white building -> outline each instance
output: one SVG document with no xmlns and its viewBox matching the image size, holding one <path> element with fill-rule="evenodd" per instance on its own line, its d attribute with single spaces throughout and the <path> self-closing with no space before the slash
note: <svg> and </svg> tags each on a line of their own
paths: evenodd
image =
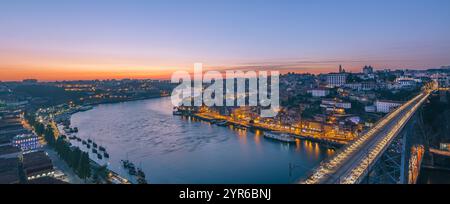
<svg viewBox="0 0 450 204">
<path fill-rule="evenodd" d="M 354 90 L 360 90 L 367 91 L 377 89 L 377 84 L 372 82 L 364 82 L 362 83 L 347 83 L 343 86 Z"/>
<path fill-rule="evenodd" d="M 402 102 L 391 101 L 387 100 L 377 100 L 375 103 L 377 113 L 378 112 L 385 113 L 389 113 L 389 112 L 397 107 L 402 105 Z"/>
<path fill-rule="evenodd" d="M 329 94 L 329 90 L 328 89 L 324 89 L 318 88 L 319 89 L 314 89 L 308 90 L 308 93 L 312 94 L 313 97 L 324 97 L 328 95 Z"/>
<path fill-rule="evenodd" d="M 376 112 L 376 106 L 372 105 L 373 106 L 365 106 L 365 112 L 372 113 Z"/>
<path fill-rule="evenodd" d="M 336 109 L 334 108 L 347 109 L 351 109 L 351 103 L 347 102 L 337 101 L 330 99 L 326 99 L 322 100 L 320 107 L 325 108 Z"/>
<path fill-rule="evenodd" d="M 345 73 L 331 73 L 326 75 L 326 81 L 328 86 L 331 87 L 339 87 L 345 84 L 347 79 L 347 74 Z"/>
<path fill-rule="evenodd" d="M 397 89 L 408 88 L 416 86 L 418 83 L 422 83 L 422 81 L 421 79 L 409 77 L 402 76 L 397 78 L 396 77 L 395 84 Z"/>
<path fill-rule="evenodd" d="M 335 107 L 340 108 L 347 109 L 351 109 L 351 103 L 347 102 L 339 102 L 335 104 Z"/>
</svg>

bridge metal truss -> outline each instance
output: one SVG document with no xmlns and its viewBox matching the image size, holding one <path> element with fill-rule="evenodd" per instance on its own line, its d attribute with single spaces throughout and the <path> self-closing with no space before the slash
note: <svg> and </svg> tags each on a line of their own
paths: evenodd
<svg viewBox="0 0 450 204">
<path fill-rule="evenodd" d="M 406 134 L 402 134 L 397 136 L 388 148 L 383 154 L 377 162 L 372 167 L 369 174 L 362 180 L 364 183 L 375 184 L 393 184 L 400 183 L 404 182 L 405 173 L 405 169 L 406 151 L 407 151 L 406 144 Z"/>
<path fill-rule="evenodd" d="M 408 184 L 409 161 L 411 153 L 411 148 L 414 144 L 421 143 L 423 144 L 423 140 L 426 140 L 422 130 L 421 109 L 419 109 L 415 115 L 411 119 L 401 132 L 392 142 L 375 164 L 370 167 L 369 172 L 361 182 L 363 184 Z"/>
</svg>

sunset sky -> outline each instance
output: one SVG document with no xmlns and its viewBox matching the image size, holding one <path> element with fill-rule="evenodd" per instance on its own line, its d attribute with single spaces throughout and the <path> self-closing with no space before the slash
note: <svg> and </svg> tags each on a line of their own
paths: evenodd
<svg viewBox="0 0 450 204">
<path fill-rule="evenodd" d="M 285 0 L 202 0 L 122 0 L 74 0 L 70 1 L 54 0 L 5 0 L 0 3 L 0 80 L 4 81 L 34 78 L 41 80 L 97 79 L 116 78 L 168 78 L 175 70 L 192 70 L 193 63 L 201 62 L 209 69 L 268 69 L 314 73 L 335 71 L 340 63 L 348 70 L 355 71 L 365 64 L 370 64 L 378 68 L 412 68 L 416 69 L 438 67 L 450 64 L 450 0 L 444 0 Z"/>
</svg>

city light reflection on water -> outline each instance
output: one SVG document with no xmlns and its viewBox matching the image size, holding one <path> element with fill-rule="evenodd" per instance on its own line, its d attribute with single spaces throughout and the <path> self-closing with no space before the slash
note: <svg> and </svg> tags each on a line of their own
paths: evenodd
<svg viewBox="0 0 450 204">
<path fill-rule="evenodd" d="M 294 143 L 288 144 L 264 138 L 262 131 L 255 131 L 239 129 L 232 127 L 222 127 L 188 117 L 172 116 L 170 98 L 162 98 L 124 103 L 100 105 L 90 111 L 77 113 L 72 118 L 72 125 L 79 128 L 78 136 L 82 138 L 90 138 L 105 146 L 110 155 L 111 168 L 122 174 L 126 174 L 120 166 L 120 160 L 127 158 L 142 166 L 150 183 L 289 183 L 303 177 L 323 159 L 335 153 L 316 143 L 305 140 L 298 140 Z M 302 167 L 292 171 L 292 178 L 289 177 L 289 163 L 295 164 Z"/>
</svg>

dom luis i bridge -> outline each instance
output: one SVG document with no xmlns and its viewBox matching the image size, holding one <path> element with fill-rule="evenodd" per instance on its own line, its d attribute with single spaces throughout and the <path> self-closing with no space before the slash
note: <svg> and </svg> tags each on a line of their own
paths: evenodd
<svg viewBox="0 0 450 204">
<path fill-rule="evenodd" d="M 423 87 L 421 93 L 391 112 L 380 120 L 369 130 L 362 134 L 362 136 L 345 146 L 332 157 L 324 161 L 316 168 L 312 172 L 308 177 L 300 183 L 309 184 L 354 184 L 367 183 L 374 184 L 378 183 L 395 184 L 399 184 L 416 183 L 425 149 L 424 144 L 425 134 L 421 134 L 421 128 L 423 124 L 421 113 L 421 107 L 427 100 L 436 87 L 436 83 L 430 83 Z"/>
</svg>

